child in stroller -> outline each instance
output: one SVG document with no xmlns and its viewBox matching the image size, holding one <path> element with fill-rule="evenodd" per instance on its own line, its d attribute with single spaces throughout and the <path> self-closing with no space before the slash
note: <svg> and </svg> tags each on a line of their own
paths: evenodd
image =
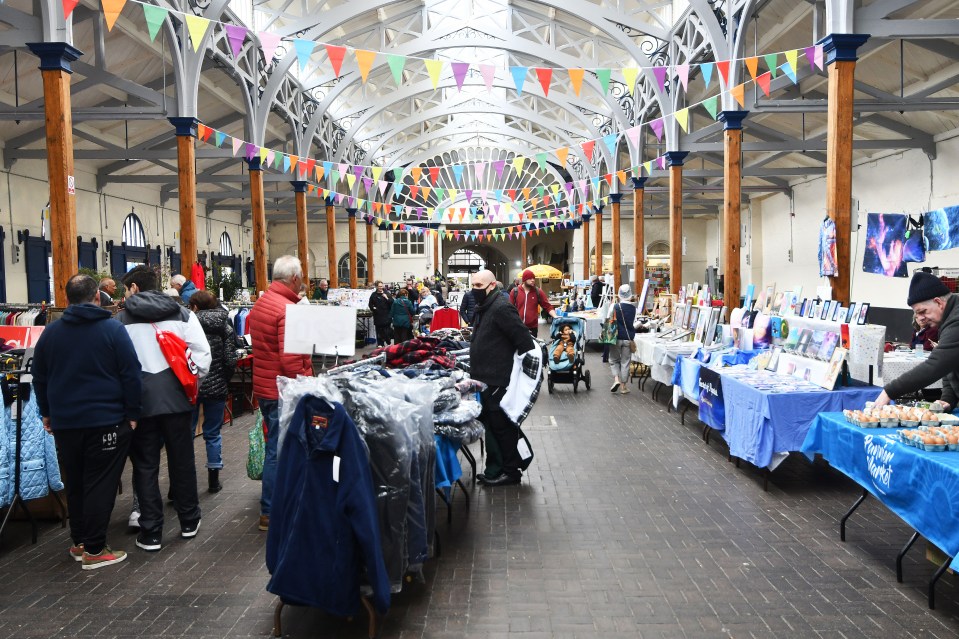
<svg viewBox="0 0 959 639">
<path fill-rule="evenodd" d="M 583 382 L 589 391 L 591 384 L 590 373 L 585 368 L 585 321 L 575 317 L 561 317 L 553 320 L 550 331 L 551 340 L 548 352 L 548 373 L 547 380 L 549 393 L 553 392 L 555 383 L 572 383 L 574 393 L 578 392 L 578 383 Z"/>
<path fill-rule="evenodd" d="M 561 327 L 558 340 L 555 343 L 555 347 L 552 354 L 553 358 L 555 364 L 559 364 L 564 354 L 571 363 L 575 356 L 575 334 L 571 325 L 566 324 Z"/>
</svg>

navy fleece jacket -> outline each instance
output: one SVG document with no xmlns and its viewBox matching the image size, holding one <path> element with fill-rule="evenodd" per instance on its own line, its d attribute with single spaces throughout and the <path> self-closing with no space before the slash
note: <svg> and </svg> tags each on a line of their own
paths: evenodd
<svg viewBox="0 0 959 639">
<path fill-rule="evenodd" d="M 139 418 L 141 399 L 141 366 L 130 337 L 121 323 L 111 318 L 111 313 L 92 303 L 67 306 L 61 319 L 46 327 L 36 343 L 32 370 L 39 409 L 42 416 L 50 417 L 53 430 L 109 426 Z"/>
</svg>

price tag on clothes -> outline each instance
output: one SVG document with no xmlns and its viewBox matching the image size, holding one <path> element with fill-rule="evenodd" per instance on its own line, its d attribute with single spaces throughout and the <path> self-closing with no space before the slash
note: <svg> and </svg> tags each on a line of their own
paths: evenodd
<svg viewBox="0 0 959 639">
<path fill-rule="evenodd" d="M 339 478 L 340 464 L 341 458 L 338 456 L 333 456 L 333 478 L 334 482 L 339 483 Z"/>
</svg>

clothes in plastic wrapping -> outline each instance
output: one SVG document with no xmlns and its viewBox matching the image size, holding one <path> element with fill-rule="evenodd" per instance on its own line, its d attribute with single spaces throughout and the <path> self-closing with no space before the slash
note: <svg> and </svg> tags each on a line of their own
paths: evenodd
<svg viewBox="0 0 959 639">
<path fill-rule="evenodd" d="M 452 441 L 458 446 L 472 444 L 485 434 L 485 428 L 482 423 L 477 419 L 473 419 L 469 421 L 461 424 L 434 424 L 434 430 L 435 434 Z"/>
<path fill-rule="evenodd" d="M 407 541 L 409 565 L 407 571 L 420 573 L 424 561 L 430 556 L 432 549 L 432 532 L 435 528 L 435 500 L 433 490 L 435 482 L 436 450 L 433 438 L 433 408 L 438 388 L 446 384 L 449 380 L 434 380 L 418 378 L 407 379 L 400 377 L 381 379 L 375 388 L 401 401 L 405 401 L 414 407 L 413 418 L 403 424 L 409 431 L 413 447 L 411 462 L 411 480 L 409 507 L 407 512 L 408 534 Z"/>
<path fill-rule="evenodd" d="M 336 385 L 326 376 L 314 377 L 301 376 L 294 379 L 280 376 L 277 380 L 279 394 L 278 411 L 278 421 L 279 431 L 277 445 L 277 457 L 278 461 L 282 454 L 285 437 L 293 414 L 303 396 L 309 395 L 342 404 L 344 400 Z"/>
<path fill-rule="evenodd" d="M 375 395 L 353 381 L 344 379 L 341 388 L 345 398 L 344 405 L 356 423 L 368 446 L 379 520 L 383 555 L 393 592 L 401 592 L 408 563 L 406 545 L 406 513 L 409 500 L 413 442 L 406 429 L 398 426 L 398 422 L 412 419 L 413 407 L 381 395 Z"/>
</svg>

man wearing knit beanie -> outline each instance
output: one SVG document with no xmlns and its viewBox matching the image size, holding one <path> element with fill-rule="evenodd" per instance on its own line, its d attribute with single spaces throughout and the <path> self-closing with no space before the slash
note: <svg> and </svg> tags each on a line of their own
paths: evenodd
<svg viewBox="0 0 959 639">
<path fill-rule="evenodd" d="M 521 273 L 522 284 L 514 289 L 509 296 L 510 301 L 517 310 L 521 318 L 533 337 L 537 337 L 539 310 L 541 306 L 553 319 L 557 316 L 553 307 L 549 302 L 544 291 L 536 286 L 535 275 L 531 269 L 526 269 Z"/>
<path fill-rule="evenodd" d="M 941 379 L 943 388 L 941 401 L 948 411 L 956 407 L 959 385 L 959 310 L 957 299 L 939 278 L 927 272 L 917 271 L 911 280 L 907 301 L 914 311 L 917 320 L 925 325 L 938 327 L 939 333 L 939 342 L 925 361 L 894 380 L 888 382 L 876 401 L 877 406 L 888 404 L 890 400 L 918 391 Z"/>
</svg>

